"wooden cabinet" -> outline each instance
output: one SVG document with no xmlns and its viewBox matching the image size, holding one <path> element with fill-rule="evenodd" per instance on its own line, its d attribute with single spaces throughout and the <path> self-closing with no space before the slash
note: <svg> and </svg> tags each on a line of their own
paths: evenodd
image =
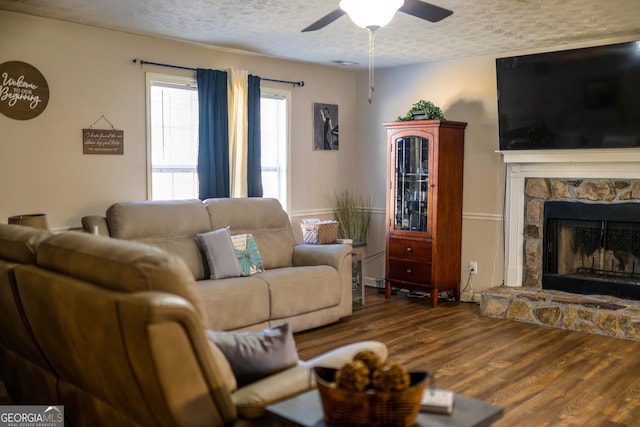
<svg viewBox="0 0 640 427">
<path fill-rule="evenodd" d="M 433 307 L 437 305 L 439 292 L 452 291 L 457 301 L 460 295 L 462 207 L 464 136 L 466 123 L 452 121 L 419 120 L 386 123 L 388 146 L 387 194 L 386 289 L 385 293 L 387 298 L 391 295 L 391 288 L 396 287 L 430 293 Z"/>
</svg>

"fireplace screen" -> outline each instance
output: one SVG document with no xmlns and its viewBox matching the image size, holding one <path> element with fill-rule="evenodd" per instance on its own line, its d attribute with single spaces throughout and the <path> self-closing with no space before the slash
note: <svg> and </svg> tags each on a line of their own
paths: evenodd
<svg viewBox="0 0 640 427">
<path fill-rule="evenodd" d="M 546 202 L 545 208 L 542 287 L 548 289 L 554 289 L 577 293 L 613 295 L 627 298 L 640 299 L 640 203 L 618 203 L 614 204 L 569 202 Z"/>
</svg>

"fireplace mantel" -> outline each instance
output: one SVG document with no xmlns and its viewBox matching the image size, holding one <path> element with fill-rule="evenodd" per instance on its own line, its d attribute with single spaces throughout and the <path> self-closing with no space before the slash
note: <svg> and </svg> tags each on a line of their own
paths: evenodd
<svg viewBox="0 0 640 427">
<path fill-rule="evenodd" d="M 631 162 L 640 163 L 640 148 L 626 148 L 622 149 L 580 149 L 558 150 L 520 150 L 498 151 L 503 157 L 504 164 L 525 164 L 538 163 L 542 164 L 551 163 L 606 163 Z"/>
<path fill-rule="evenodd" d="M 640 178 L 640 148 L 626 148 L 620 149 L 525 150 L 499 151 L 506 166 L 505 218 L 504 285 L 514 287 L 521 287 L 523 281 L 524 253 L 523 249 L 524 239 L 525 183 L 526 178 L 587 178 L 636 179 Z"/>
</svg>

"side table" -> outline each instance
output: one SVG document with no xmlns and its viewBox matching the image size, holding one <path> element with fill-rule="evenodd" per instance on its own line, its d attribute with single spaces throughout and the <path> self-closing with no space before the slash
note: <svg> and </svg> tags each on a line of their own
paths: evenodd
<svg viewBox="0 0 640 427">
<path fill-rule="evenodd" d="M 366 244 L 365 242 L 356 242 L 351 244 L 352 248 L 352 265 L 355 266 L 356 278 L 357 276 L 356 282 L 354 285 L 353 291 L 354 301 L 359 292 L 360 305 L 365 305 L 364 271 L 364 251 Z"/>
</svg>

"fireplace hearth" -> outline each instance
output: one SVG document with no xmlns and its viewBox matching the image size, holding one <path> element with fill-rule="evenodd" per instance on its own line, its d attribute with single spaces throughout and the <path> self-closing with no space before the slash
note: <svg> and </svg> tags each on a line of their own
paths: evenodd
<svg viewBox="0 0 640 427">
<path fill-rule="evenodd" d="M 589 203 L 570 201 L 546 201 L 544 205 L 544 240 L 542 248 L 543 267 L 542 288 L 584 294 L 612 295 L 619 297 L 640 300 L 640 203 L 633 202 L 621 203 Z"/>
<path fill-rule="evenodd" d="M 520 287 L 509 287 L 504 286 L 489 289 L 483 292 L 479 313 L 483 316 L 523 322 L 538 325 L 595 334 L 612 337 L 640 341 L 640 301 L 625 299 L 604 295 L 583 295 L 554 290 L 536 289 Z"/>
</svg>

